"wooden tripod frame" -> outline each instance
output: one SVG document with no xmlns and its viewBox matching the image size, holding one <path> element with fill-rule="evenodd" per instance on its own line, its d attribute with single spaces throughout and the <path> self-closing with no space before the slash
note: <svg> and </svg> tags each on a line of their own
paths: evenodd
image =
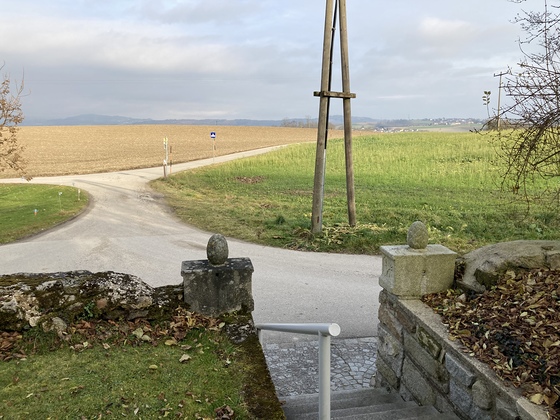
<svg viewBox="0 0 560 420">
<path fill-rule="evenodd" d="M 322 219 L 327 142 L 328 132 L 329 107 L 331 98 L 343 98 L 344 128 L 346 173 L 348 217 L 350 226 L 356 226 L 356 217 L 352 149 L 352 134 L 351 105 L 350 100 L 356 97 L 350 90 L 347 25 L 346 0 L 327 0 L 323 51 L 321 83 L 321 90 L 313 93 L 320 98 L 317 145 L 312 210 L 312 226 L 311 230 L 313 234 L 322 232 Z M 337 11 L 339 15 L 342 80 L 343 92 L 331 92 L 333 46 L 337 17 Z"/>
</svg>

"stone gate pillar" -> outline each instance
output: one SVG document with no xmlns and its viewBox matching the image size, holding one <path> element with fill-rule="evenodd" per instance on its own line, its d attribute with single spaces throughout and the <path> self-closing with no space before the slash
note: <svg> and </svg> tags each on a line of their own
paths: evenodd
<svg viewBox="0 0 560 420">
<path fill-rule="evenodd" d="M 204 315 L 216 317 L 222 314 L 238 311 L 251 312 L 254 308 L 254 303 L 252 295 L 252 274 L 254 270 L 250 258 L 228 258 L 228 245 L 225 237 L 219 234 L 215 234 L 209 240 L 207 247 L 208 260 L 183 261 L 181 272 L 183 278 L 184 298 L 192 311 L 200 313 Z"/>
<path fill-rule="evenodd" d="M 407 240 L 408 245 L 381 246 L 380 251 L 382 255 L 382 273 L 379 279 L 379 284 L 388 292 L 400 298 L 417 299 L 426 294 L 435 293 L 449 288 L 453 285 L 456 253 L 441 245 L 428 245 L 428 232 L 425 225 L 421 222 L 414 222 L 408 231 Z"/>
</svg>

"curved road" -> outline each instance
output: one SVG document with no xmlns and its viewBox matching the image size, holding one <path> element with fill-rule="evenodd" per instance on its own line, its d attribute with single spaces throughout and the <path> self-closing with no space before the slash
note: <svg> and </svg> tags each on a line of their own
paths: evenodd
<svg viewBox="0 0 560 420">
<path fill-rule="evenodd" d="M 0 246 L 0 274 L 23 272 L 55 272 L 76 270 L 111 271 L 133 274 L 152 286 L 157 286 L 181 283 L 181 261 L 206 259 L 206 245 L 211 234 L 186 225 L 177 219 L 147 183 L 163 175 L 161 167 L 108 173 L 35 178 L 32 183 L 76 186 L 89 193 L 91 202 L 88 210 L 77 218 L 56 228 L 28 239 Z M 367 337 L 376 335 L 377 304 L 379 291 L 378 278 L 381 271 L 381 257 L 302 252 L 274 248 L 228 239 L 230 257 L 249 257 L 254 265 L 253 292 L 255 303 L 254 318 L 256 322 L 337 322 L 342 328 L 341 337 Z M 268 152 L 274 147 L 177 165 L 172 168 L 174 172 Z M 0 180 L 12 183 L 25 182 L 18 179 Z M 276 340 L 288 341 L 289 337 L 279 335 Z"/>
</svg>

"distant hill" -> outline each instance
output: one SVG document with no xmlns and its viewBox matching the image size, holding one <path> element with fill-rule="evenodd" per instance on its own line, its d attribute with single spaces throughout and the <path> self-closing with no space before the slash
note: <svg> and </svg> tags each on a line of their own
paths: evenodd
<svg viewBox="0 0 560 420">
<path fill-rule="evenodd" d="M 286 124 L 286 121 L 300 125 L 300 126 L 310 121 L 316 123 L 317 119 L 299 118 L 287 118 L 280 120 L 264 120 L 242 119 L 226 120 L 228 119 L 162 119 L 164 120 L 134 118 L 121 116 L 114 116 L 91 114 L 84 114 L 75 116 L 58 119 L 48 119 L 44 120 L 28 118 L 24 120 L 23 125 L 32 126 L 67 126 L 90 125 L 130 125 L 151 124 L 174 125 L 242 126 L 281 126 Z M 376 120 L 364 117 L 353 117 L 353 123 L 374 123 Z M 343 116 L 336 115 L 330 117 L 329 121 L 333 124 L 343 124 Z"/>
<path fill-rule="evenodd" d="M 281 125 L 281 120 L 260 120 L 238 119 L 233 120 L 219 119 L 166 119 L 162 120 L 133 118 L 121 116 L 112 116 L 92 114 L 85 114 L 59 119 L 54 119 L 42 120 L 29 118 L 24 120 L 23 125 L 32 126 L 68 126 L 91 125 L 133 125 L 150 124 L 155 125 L 159 124 L 164 125 L 208 125 L 212 126 L 217 125 L 226 126 L 277 126 Z"/>
<path fill-rule="evenodd" d="M 140 125 L 144 124 L 155 125 L 194 125 L 217 126 L 273 126 L 296 127 L 317 127 L 317 119 L 305 118 L 285 118 L 281 120 L 225 119 L 143 119 L 120 116 L 112 116 L 92 114 L 86 114 L 59 119 L 42 120 L 29 118 L 25 119 L 22 125 L 27 126 L 70 126 L 93 125 Z M 421 129 L 429 127 L 449 127 L 459 125 L 465 125 L 482 124 L 484 120 L 469 118 L 449 118 L 404 120 L 385 120 L 366 117 L 352 116 L 352 123 L 355 128 L 379 131 L 392 130 L 396 128 L 406 128 Z M 331 115 L 329 119 L 330 124 L 339 128 L 343 125 L 343 115 Z"/>
</svg>

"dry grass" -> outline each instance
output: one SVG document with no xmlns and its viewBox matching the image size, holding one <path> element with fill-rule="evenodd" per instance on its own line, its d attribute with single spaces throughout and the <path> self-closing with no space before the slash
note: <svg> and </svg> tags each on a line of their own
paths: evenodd
<svg viewBox="0 0 560 420">
<path fill-rule="evenodd" d="M 242 151 L 277 145 L 316 141 L 317 131 L 313 129 L 276 127 L 250 127 L 170 125 L 134 125 L 132 126 L 71 126 L 49 127 L 21 127 L 18 136 L 25 149 L 24 156 L 27 161 L 27 174 L 33 177 L 86 173 L 106 172 L 144 167 L 151 167 L 161 165 L 164 158 L 163 138 L 168 137 L 172 152 L 172 163 L 178 163 L 212 157 L 213 153 L 210 132 L 217 132 L 215 156 L 224 155 Z M 336 130 L 330 130 L 330 138 L 343 138 L 343 132 Z M 15 173 L 0 172 L 0 178 L 14 177 Z"/>
</svg>

